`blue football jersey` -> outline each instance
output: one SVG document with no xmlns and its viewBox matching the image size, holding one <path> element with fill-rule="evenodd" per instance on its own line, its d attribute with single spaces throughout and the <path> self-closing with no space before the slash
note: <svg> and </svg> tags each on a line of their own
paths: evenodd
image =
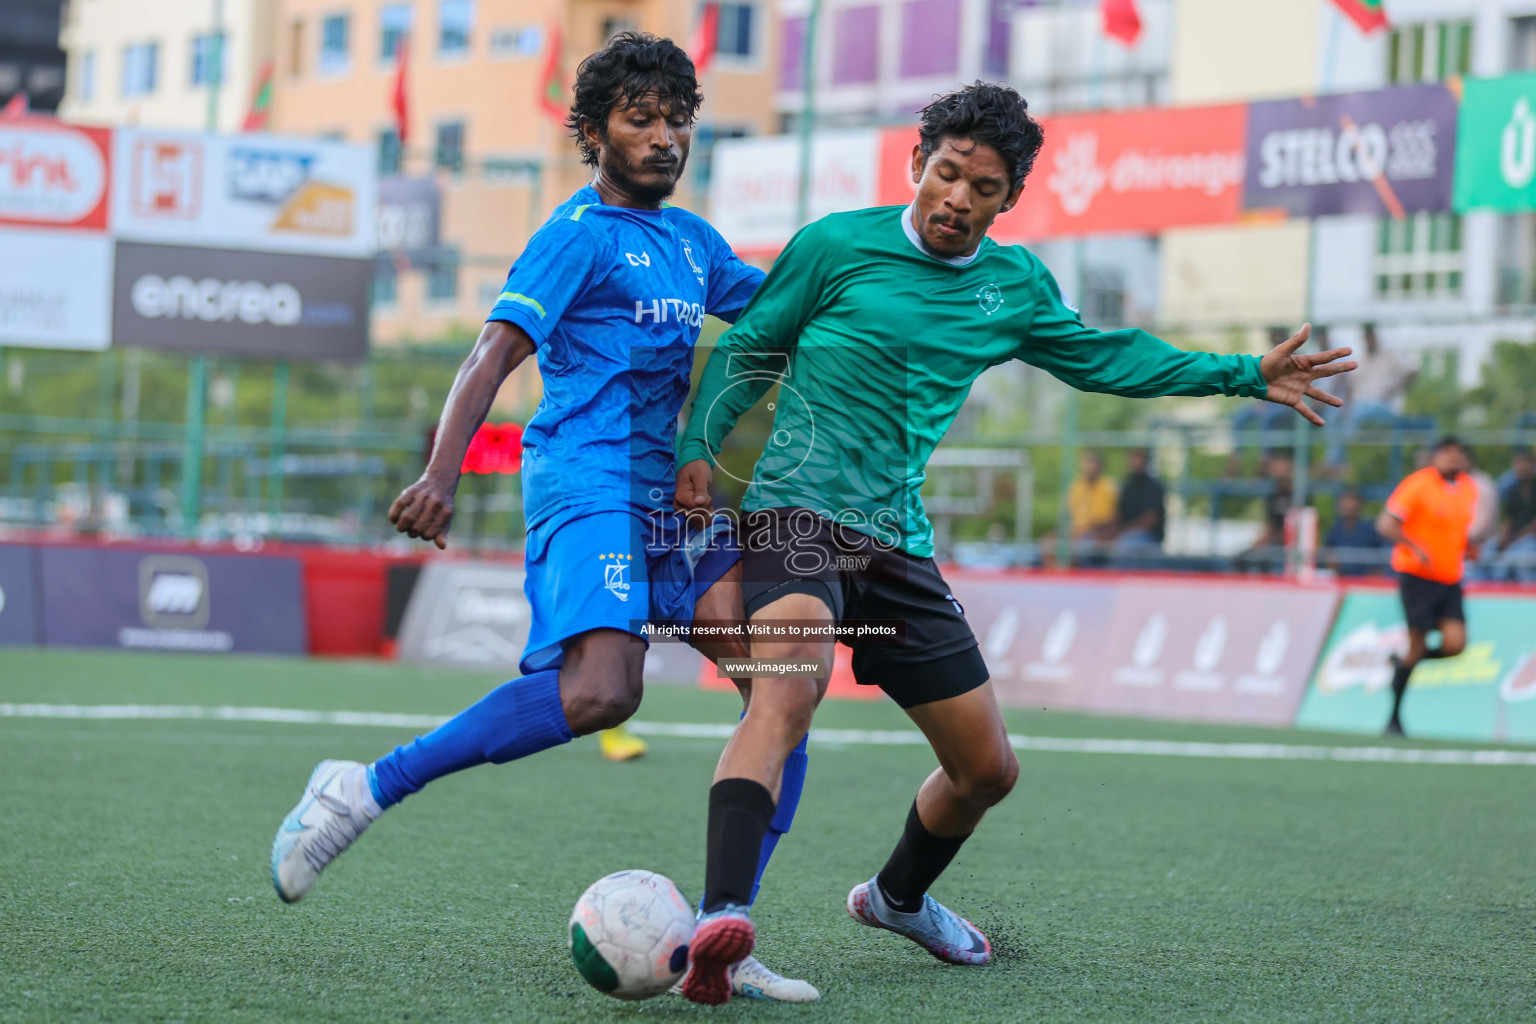
<svg viewBox="0 0 1536 1024">
<path fill-rule="evenodd" d="M 549 521 L 604 511 L 670 509 L 675 488 L 677 420 L 688 393 L 695 348 L 705 312 L 734 323 L 763 279 L 763 272 L 740 261 L 717 232 L 702 218 L 674 206 L 652 211 L 607 206 L 589 185 L 556 209 L 512 267 L 505 286 L 487 320 L 511 322 L 534 341 L 545 393 L 524 433 L 522 467 L 525 518 L 530 529 Z"/>
</svg>

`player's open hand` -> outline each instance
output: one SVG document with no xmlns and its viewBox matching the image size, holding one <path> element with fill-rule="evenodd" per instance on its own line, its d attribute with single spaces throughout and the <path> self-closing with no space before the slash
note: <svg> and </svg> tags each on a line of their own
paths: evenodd
<svg viewBox="0 0 1536 1024">
<path fill-rule="evenodd" d="M 424 476 L 404 491 L 395 501 L 389 510 L 389 520 L 397 529 L 411 537 L 432 541 L 440 549 L 446 549 L 446 537 L 450 529 L 453 513 L 453 488 L 446 488 Z"/>
<path fill-rule="evenodd" d="M 1311 324 L 1304 324 L 1297 333 L 1265 355 L 1261 360 L 1260 369 L 1267 384 L 1266 401 L 1291 407 L 1316 426 L 1324 426 L 1323 418 L 1305 403 L 1306 398 L 1337 408 L 1343 404 L 1341 399 L 1314 386 L 1315 381 L 1356 369 L 1358 363 L 1344 360 L 1353 353 L 1350 348 L 1339 348 L 1317 353 L 1299 353 L 1311 335 Z"/>
<path fill-rule="evenodd" d="M 713 469 L 708 459 L 696 459 L 680 467 L 677 475 L 674 502 L 675 509 L 684 512 L 701 511 L 706 513 L 712 510 L 712 500 L 710 489 L 713 478 Z"/>
</svg>

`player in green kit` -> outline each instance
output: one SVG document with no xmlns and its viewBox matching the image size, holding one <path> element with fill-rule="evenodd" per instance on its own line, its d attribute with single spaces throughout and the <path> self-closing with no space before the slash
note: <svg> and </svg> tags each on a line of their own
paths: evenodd
<svg viewBox="0 0 1536 1024">
<path fill-rule="evenodd" d="M 805 675 L 764 678 L 720 762 L 709 799 L 705 894 L 683 994 L 702 1003 L 729 999 L 728 967 L 752 950 L 756 935 L 747 913 L 762 838 L 775 812 L 781 765 L 805 734 L 825 689 L 834 646 L 824 627 L 878 620 L 900 626 L 900 640 L 847 638 L 856 680 L 886 690 L 927 736 L 941 765 L 920 788 L 894 852 L 876 877 L 852 889 L 847 909 L 861 923 L 902 933 L 949 963 L 984 964 L 991 956 L 986 936 L 926 894 L 986 812 L 1012 790 L 1019 768 L 976 639 L 932 559 L 932 530 L 919 497 L 927 460 L 983 370 L 1015 358 L 1040 367 L 1080 390 L 1138 397 L 1221 394 L 1270 400 L 1322 424 L 1304 400 L 1340 405 L 1313 382 L 1353 368 L 1347 348 L 1301 355 L 1308 326 L 1262 358 L 1181 351 L 1140 330 L 1101 332 L 1085 327 L 1041 262 L 1023 247 L 998 245 L 985 236 L 994 218 L 1015 205 L 1044 136 L 1020 95 L 1007 87 L 979 83 L 938 99 L 924 110 L 911 170 L 919 191 L 913 204 L 831 215 L 797 234 L 706 366 L 680 449 L 676 501 L 680 509 L 708 510 L 714 456 L 740 416 L 778 382 L 774 429 L 743 498 L 743 592 L 752 626 L 800 630 L 799 639 L 751 640 L 753 658 L 795 658 L 824 666 Z"/>
</svg>

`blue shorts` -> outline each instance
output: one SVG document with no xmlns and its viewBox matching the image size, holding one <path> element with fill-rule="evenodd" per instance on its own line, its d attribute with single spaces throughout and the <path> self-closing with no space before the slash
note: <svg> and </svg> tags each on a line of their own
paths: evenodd
<svg viewBox="0 0 1536 1024">
<path fill-rule="evenodd" d="M 644 623 L 689 623 L 698 599 L 741 558 L 733 524 L 718 516 L 708 529 L 688 531 L 679 512 L 644 516 L 630 512 L 600 512 L 528 531 L 525 558 L 525 592 L 532 609 L 530 635 L 519 666 L 524 674 L 558 667 L 564 660 L 563 642 L 579 634 L 601 628 L 621 630 L 639 636 Z"/>
</svg>

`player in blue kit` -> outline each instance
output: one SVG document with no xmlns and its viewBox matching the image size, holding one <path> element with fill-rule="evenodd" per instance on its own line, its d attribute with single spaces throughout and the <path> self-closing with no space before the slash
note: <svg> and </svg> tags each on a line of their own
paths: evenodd
<svg viewBox="0 0 1536 1024">
<path fill-rule="evenodd" d="M 322 761 L 276 835 L 272 853 L 272 881 L 283 901 L 301 899 L 324 868 L 389 807 L 441 776 L 481 764 L 509 762 L 625 722 L 640 705 L 645 644 L 635 640 L 646 622 L 742 621 L 739 552 L 724 522 L 691 534 L 673 506 L 677 420 L 689 390 L 695 343 L 706 312 L 734 322 L 764 277 L 741 261 L 705 220 L 667 204 L 685 165 L 700 94 L 692 60 L 670 40 L 626 32 L 580 64 L 568 126 L 595 179 L 555 210 L 519 257 L 446 401 L 428 468 L 394 503 L 389 516 L 400 531 L 445 547 L 462 458 L 504 379 L 529 356 L 536 353 L 545 395 L 523 434 L 522 480 L 527 531 L 525 569 L 533 622 L 518 677 L 434 730 L 368 764 Z M 810 984 L 781 977 L 749 957 L 733 972 L 736 993 L 797 1002 L 818 998 Z M 693 644 L 710 658 L 747 655 L 745 643 L 728 639 Z M 782 783 L 786 793 L 804 785 L 804 746 Z M 793 817 L 792 807 L 763 846 L 762 864 Z"/>
</svg>

